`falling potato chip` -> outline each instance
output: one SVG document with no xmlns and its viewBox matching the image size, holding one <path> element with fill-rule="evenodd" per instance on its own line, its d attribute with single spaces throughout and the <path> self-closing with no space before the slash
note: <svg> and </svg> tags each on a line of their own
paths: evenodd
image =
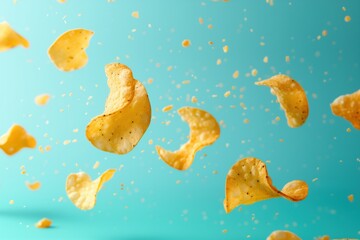
<svg viewBox="0 0 360 240">
<path fill-rule="evenodd" d="M 298 236 L 293 233 L 289 231 L 282 230 L 278 230 L 273 232 L 267 237 L 267 239 L 265 240 L 302 240 Z"/>
<path fill-rule="evenodd" d="M 46 218 L 44 218 L 40 220 L 36 223 L 36 227 L 39 228 L 49 228 L 51 226 L 52 222 L 52 221 Z"/>
<path fill-rule="evenodd" d="M 226 188 L 224 206 L 226 213 L 228 213 L 241 204 L 252 204 L 259 201 L 279 197 L 283 197 L 292 201 L 300 201 L 306 198 L 308 193 L 308 186 L 304 181 L 296 180 L 290 182 L 285 185 L 281 191 L 272 185 L 272 181 L 267 171 L 266 165 L 259 159 L 251 157 L 248 157 L 238 161 L 235 165 L 234 164 L 228 173 L 226 180 Z"/>
<path fill-rule="evenodd" d="M 36 181 L 32 183 L 26 182 L 26 186 L 31 190 L 34 191 L 38 190 L 41 186 L 41 183 L 38 181 Z"/>
<path fill-rule="evenodd" d="M 1 136 L 0 139 L 0 148 L 8 155 L 12 155 L 16 153 L 22 149 L 23 148 L 35 148 L 36 146 L 36 142 L 35 138 L 28 134 L 22 126 L 15 124 L 8 130 L 8 132 Z"/>
<path fill-rule="evenodd" d="M 70 174 L 67 178 L 66 183 L 66 191 L 69 198 L 73 203 L 76 207 L 82 210 L 90 210 L 95 206 L 96 202 L 96 196 L 99 191 L 104 183 L 110 180 L 113 176 L 116 170 L 114 169 L 110 169 L 106 171 L 99 177 L 96 180 L 92 181 L 89 175 L 83 172 L 75 173 Z"/>
<path fill-rule="evenodd" d="M 219 138 L 220 134 L 220 128 L 218 123 L 214 117 L 209 113 L 203 110 L 197 108 L 189 107 L 183 107 L 178 110 L 178 114 L 181 116 L 182 120 L 188 123 L 190 128 L 190 132 L 189 141 L 182 145 L 179 150 L 173 152 L 166 150 L 159 146 L 156 146 L 157 153 L 159 154 L 160 158 L 164 161 L 170 166 L 178 170 L 184 170 L 188 169 L 191 165 L 195 156 L 196 152 L 204 147 L 212 144 Z"/>
<path fill-rule="evenodd" d="M 56 66 L 59 69 L 63 71 L 71 71 L 79 69 L 85 66 L 88 61 L 88 58 L 85 50 L 88 46 L 91 38 L 93 36 L 94 32 L 84 29 L 73 29 L 75 30 L 70 30 L 64 33 L 52 44 L 48 50 L 48 53 L 51 60 Z"/>
<path fill-rule="evenodd" d="M 37 96 L 36 96 L 34 100 L 37 105 L 42 106 L 46 105 L 50 98 L 50 95 L 48 94 L 42 94 Z"/>
<path fill-rule="evenodd" d="M 0 52 L 5 51 L 18 46 L 21 45 L 26 48 L 28 48 L 30 44 L 29 43 L 26 39 L 14 31 L 11 27 L 7 22 L 1 22 L 0 25 Z"/>
<path fill-rule="evenodd" d="M 278 75 L 274 76 L 269 79 L 255 83 L 257 85 L 262 85 L 267 86 L 271 88 L 271 93 L 276 95 L 282 109 L 284 109 L 287 118 L 287 122 L 290 127 L 293 128 L 299 127 L 304 124 L 308 116 L 309 112 L 309 108 L 307 98 L 305 92 L 299 83 L 293 79 L 285 75 Z"/>
<path fill-rule="evenodd" d="M 132 150 L 140 140 L 150 124 L 151 116 L 151 108 L 147 92 L 143 84 L 139 81 L 134 79 L 131 70 L 125 65 L 117 63 L 106 65 L 105 70 L 108 80 L 108 84 L 110 89 L 110 93 L 106 101 L 104 113 L 92 119 L 88 125 L 86 131 L 86 137 L 95 147 L 101 150 L 118 154 L 125 154 Z"/>
<path fill-rule="evenodd" d="M 360 130 L 360 89 L 355 92 L 354 93 L 340 96 L 334 100 L 331 104 L 331 109 L 334 115 L 342 117 L 349 121 L 356 129 Z"/>
</svg>

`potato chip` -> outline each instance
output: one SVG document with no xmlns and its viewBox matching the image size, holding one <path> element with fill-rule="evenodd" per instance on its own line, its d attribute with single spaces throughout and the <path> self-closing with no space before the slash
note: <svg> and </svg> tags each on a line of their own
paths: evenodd
<svg viewBox="0 0 360 240">
<path fill-rule="evenodd" d="M 70 174 L 67 178 L 66 183 L 66 191 L 69 198 L 73 203 L 76 207 L 82 210 L 90 210 L 95 206 L 96 202 L 96 196 L 99 191 L 104 183 L 110 180 L 113 176 L 116 170 L 114 169 L 110 169 L 106 171 L 99 177 L 96 180 L 92 181 L 89 175 L 84 172 L 74 173 Z"/>
<path fill-rule="evenodd" d="M 27 182 L 25 183 L 28 188 L 33 191 L 34 191 L 38 190 L 41 186 L 41 183 L 38 181 L 36 181 L 32 183 Z"/>
<path fill-rule="evenodd" d="M 140 140 L 150 124 L 151 118 L 151 108 L 147 92 L 143 84 L 139 81 L 133 78 L 132 71 L 125 65 L 118 63 L 114 63 L 106 66 L 105 71 L 108 78 L 108 84 L 110 89 L 110 93 L 106 101 L 104 113 L 92 119 L 88 125 L 86 131 L 86 137 L 95 147 L 101 150 L 118 154 L 125 154 L 132 150 Z"/>
<path fill-rule="evenodd" d="M 331 104 L 331 109 L 334 115 L 342 117 L 349 121 L 353 126 L 355 128 L 359 130 L 360 130 L 360 89 L 355 92 L 354 93 L 340 96 L 334 100 Z"/>
<path fill-rule="evenodd" d="M 278 230 L 273 232 L 267 237 L 267 239 L 265 240 L 302 240 L 298 236 L 293 233 L 289 231 L 282 230 Z"/>
<path fill-rule="evenodd" d="M 1 22 L 0 25 L 0 52 L 8 50 L 16 47 L 20 45 L 21 45 L 26 48 L 28 48 L 30 44 L 29 43 L 26 39 L 13 30 L 10 25 L 6 22 Z"/>
<path fill-rule="evenodd" d="M 34 100 L 37 105 L 42 106 L 46 105 L 50 98 L 50 95 L 48 94 L 42 94 L 37 96 L 36 96 Z"/>
<path fill-rule="evenodd" d="M 48 53 L 51 60 L 56 66 L 59 69 L 63 71 L 71 71 L 79 69 L 85 66 L 88 62 L 88 58 L 85 50 L 88 46 L 94 32 L 84 29 L 73 29 L 75 30 L 70 30 L 64 33 L 58 38 L 55 41 L 48 50 Z"/>
<path fill-rule="evenodd" d="M 51 226 L 52 222 L 52 221 L 46 218 L 44 218 L 40 220 L 36 223 L 36 227 L 39 228 L 49 228 Z"/>
<path fill-rule="evenodd" d="M 284 109 L 286 116 L 288 125 L 292 128 L 299 127 L 304 124 L 308 116 L 309 112 L 309 108 L 307 98 L 305 92 L 299 83 L 293 79 L 285 75 L 281 74 L 274 76 L 269 79 L 255 83 L 257 85 L 264 85 L 270 87 L 273 94 L 276 95 L 282 109 Z"/>
<path fill-rule="evenodd" d="M 197 108 L 189 107 L 183 107 L 178 110 L 178 114 L 181 116 L 182 120 L 188 123 L 190 128 L 190 132 L 189 141 L 184 144 L 177 150 L 173 152 L 166 150 L 159 146 L 156 146 L 157 153 L 159 154 L 160 158 L 170 166 L 178 170 L 184 170 L 188 169 L 191 165 L 195 156 L 196 152 L 204 147 L 212 144 L 219 138 L 220 134 L 220 128 L 218 123 L 214 117 L 209 113 L 203 110 Z"/>
<path fill-rule="evenodd" d="M 12 155 L 16 153 L 22 149 L 23 148 L 35 148 L 36 146 L 36 142 L 35 138 L 28 134 L 24 128 L 19 125 L 15 124 L 8 130 L 8 132 L 1 136 L 0 139 L 0 148 L 8 155 Z"/>
<path fill-rule="evenodd" d="M 281 191 L 272 185 L 271 177 L 268 174 L 266 166 L 261 160 L 252 157 L 248 157 L 238 161 L 229 171 L 226 180 L 226 188 L 224 206 L 226 213 L 228 213 L 241 204 L 252 204 L 256 202 L 272 198 L 283 197 L 292 201 L 300 201 L 306 198 L 308 193 L 308 186 L 304 181 L 296 180 L 290 182 L 285 185 Z"/>
</svg>

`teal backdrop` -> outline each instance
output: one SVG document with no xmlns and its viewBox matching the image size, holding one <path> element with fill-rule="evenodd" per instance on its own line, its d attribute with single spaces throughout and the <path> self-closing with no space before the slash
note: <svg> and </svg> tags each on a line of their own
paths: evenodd
<svg viewBox="0 0 360 240">
<path fill-rule="evenodd" d="M 18 32 L 31 41 L 28 50 L 21 47 L 0 53 L 0 134 L 5 133 L 13 123 L 19 123 L 38 140 L 37 149 L 25 149 L 10 158 L 0 151 L 0 239 L 83 239 L 128 240 L 265 239 L 274 230 L 291 230 L 304 240 L 327 234 L 333 238 L 360 238 L 360 174 L 360 132 L 347 121 L 331 113 L 330 104 L 336 97 L 360 90 L 360 1 L 310 0 L 275 0 L 272 7 L 263 0 L 233 0 L 228 2 L 203 0 L 112 0 L 69 0 L 64 4 L 53 0 L 0 0 L 0 21 L 6 21 Z M 127 155 L 117 155 L 101 151 L 93 147 L 85 138 L 85 129 L 91 118 L 103 112 L 106 98 L 109 92 L 103 66 L 113 62 L 120 62 L 132 68 L 135 78 L 144 83 L 150 97 L 152 109 L 151 125 L 137 146 Z M 279 198 L 242 206 L 227 215 L 223 208 L 226 173 L 236 161 L 247 156 L 254 156 L 267 162 L 269 173 L 278 189 L 293 179 L 303 179 L 309 184 L 309 194 L 306 200 L 295 203 Z M 155 153 L 156 144 L 175 151 L 185 141 L 190 129 L 175 112 L 182 106 L 198 107 L 211 113 L 221 123 L 221 136 L 215 143 L 198 152 L 190 169 L 186 171 L 178 171 L 167 166 Z M 306 91 L 310 107 L 310 114 L 306 123 L 300 128 L 292 129 L 287 126 L 285 115 L 268 88 L 254 85 L 256 81 L 268 78 L 279 73 L 288 74 L 298 81 Z M 90 60 L 84 68 L 71 72 L 60 72 L 48 58 L 47 49 L 60 34 L 73 28 L 85 28 L 95 32 L 87 51 Z M 66 178 L 70 173 L 85 171 L 94 178 L 108 168 L 117 168 L 117 172 L 98 194 L 96 207 L 88 212 L 76 208 L 66 196 L 65 187 Z M 40 107 L 34 103 L 34 97 L 44 92 L 52 97 L 46 106 Z M 53 220 L 53 227 L 39 230 L 33 225 L 44 216 Z M 38 191 L 30 191 L 24 183 L 38 180 L 43 184 Z M 191 39 L 191 46 L 183 49 L 181 42 L 185 39 Z M 169 112 L 163 113 L 161 108 L 171 104 L 175 107 Z M 38 147 L 52 146 L 50 151 L 41 153 Z M 139 19 L 130 16 L 133 11 L 139 11 Z M 191 103 L 191 96 L 197 96 L 198 103 Z M 64 146 L 64 140 L 78 140 Z M 95 161 L 101 162 L 99 168 L 93 169 Z M 343 21 L 346 15 L 352 16 L 350 22 Z M 238 69 L 239 77 L 235 79 L 231 76 Z M 354 194 L 354 202 L 347 200 L 350 194 Z M 224 98 L 225 91 L 231 91 L 231 96 Z M 250 75 L 254 68 L 258 71 L 256 76 Z M 21 174 L 21 166 L 25 166 L 26 174 Z M 222 52 L 225 45 L 229 47 L 228 53 Z M 327 31 L 327 36 L 322 36 L 323 29 Z M 268 64 L 262 61 L 268 55 Z M 200 16 L 205 23 L 199 23 Z M 278 115 L 280 120 L 273 123 Z"/>
</svg>

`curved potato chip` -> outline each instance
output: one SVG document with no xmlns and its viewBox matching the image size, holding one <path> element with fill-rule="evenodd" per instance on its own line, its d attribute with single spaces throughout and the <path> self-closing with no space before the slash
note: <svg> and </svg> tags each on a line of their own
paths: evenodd
<svg viewBox="0 0 360 240">
<path fill-rule="evenodd" d="M 188 123 L 190 128 L 190 134 L 188 142 L 184 144 L 177 150 L 173 152 L 166 150 L 159 146 L 156 147 L 157 152 L 162 160 L 170 166 L 178 170 L 184 170 L 188 169 L 191 165 L 195 156 L 196 152 L 204 147 L 212 144 L 219 138 L 220 134 L 220 128 L 218 123 L 214 117 L 209 113 L 203 110 L 197 108 L 189 107 L 183 107 L 178 110 L 178 114 L 181 116 L 182 120 Z"/>
<path fill-rule="evenodd" d="M 342 117 L 349 121 L 356 129 L 360 130 L 360 89 L 355 92 L 354 93 L 340 96 L 334 100 L 331 104 L 331 109 L 334 115 Z"/>
<path fill-rule="evenodd" d="M 34 101 L 37 105 L 42 106 L 46 105 L 50 98 L 50 95 L 48 94 L 43 94 L 36 96 L 34 100 Z"/>
<path fill-rule="evenodd" d="M 0 52 L 5 51 L 18 46 L 21 45 L 26 48 L 28 48 L 30 44 L 29 43 L 26 39 L 12 29 L 10 25 L 6 22 L 1 22 L 0 25 Z"/>
<path fill-rule="evenodd" d="M 12 155 L 16 153 L 22 149 L 23 148 L 35 148 L 36 146 L 36 142 L 35 138 L 28 134 L 27 133 L 25 129 L 22 126 L 15 124 L 8 130 L 8 132 L 1 136 L 0 139 L 0 148 L 8 155 Z"/>
<path fill-rule="evenodd" d="M 90 210 L 95 206 L 96 202 L 96 196 L 99 191 L 104 183 L 110 180 L 113 176 L 116 170 L 114 169 L 110 169 L 106 171 L 99 177 L 96 180 L 92 181 L 89 175 L 84 172 L 74 173 L 70 174 L 67 178 L 66 183 L 66 192 L 69 198 L 73 203 L 76 207 L 82 210 Z"/>
<path fill-rule="evenodd" d="M 132 150 L 140 140 L 149 126 L 151 118 L 151 108 L 147 92 L 143 84 L 137 80 L 133 78 L 132 71 L 125 65 L 116 63 L 106 65 L 105 70 L 108 80 L 108 84 L 110 89 L 110 93 L 105 104 L 105 110 L 103 114 L 93 118 L 86 128 L 86 137 L 95 147 L 101 150 L 118 154 L 125 154 Z"/>
<path fill-rule="evenodd" d="M 285 75 L 280 74 L 275 76 L 274 76 L 269 79 L 254 83 L 257 85 L 263 85 L 267 86 L 271 88 L 271 93 L 277 96 L 277 99 L 280 104 L 281 108 L 284 109 L 287 120 L 288 125 L 292 128 L 299 127 L 304 124 L 308 116 L 309 112 L 309 108 L 307 98 L 305 92 L 299 83 L 293 79 Z"/>
<path fill-rule="evenodd" d="M 38 190 L 41 186 L 41 183 L 38 181 L 36 181 L 33 183 L 26 182 L 26 186 L 31 190 L 34 191 Z"/>
<path fill-rule="evenodd" d="M 51 226 L 52 222 L 52 221 L 46 218 L 44 218 L 40 220 L 36 223 L 35 227 L 36 226 L 38 228 L 49 228 Z"/>
<path fill-rule="evenodd" d="M 279 230 L 272 232 L 267 238 L 266 240 L 302 240 L 297 235 L 289 231 L 282 230 Z"/>
<path fill-rule="evenodd" d="M 85 66 L 88 61 L 88 58 L 85 50 L 88 46 L 91 38 L 93 36 L 94 32 L 84 29 L 73 29 L 75 30 L 70 30 L 64 33 L 59 37 L 55 41 L 48 50 L 48 53 L 51 60 L 56 66 L 59 69 L 63 71 L 71 71 L 79 69 Z"/>
<path fill-rule="evenodd" d="M 236 164 L 234 164 L 228 173 L 226 180 L 226 187 L 224 205 L 226 213 L 228 213 L 241 204 L 252 204 L 259 201 L 279 197 L 283 197 L 292 201 L 300 201 L 306 198 L 308 193 L 308 186 L 304 181 L 296 180 L 290 182 L 285 185 L 281 191 L 272 185 L 272 181 L 267 171 L 266 165 L 259 159 L 251 157 L 247 157 L 238 161 Z"/>
</svg>

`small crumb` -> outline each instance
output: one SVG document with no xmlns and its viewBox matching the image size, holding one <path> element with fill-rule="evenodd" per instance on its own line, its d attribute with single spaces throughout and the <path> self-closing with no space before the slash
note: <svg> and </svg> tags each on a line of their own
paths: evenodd
<svg viewBox="0 0 360 240">
<path fill-rule="evenodd" d="M 323 30 L 322 32 L 322 36 L 326 37 L 328 34 L 327 30 Z"/>
<path fill-rule="evenodd" d="M 197 103 L 198 101 L 198 99 L 194 96 L 192 96 L 191 101 L 193 103 Z"/>
<path fill-rule="evenodd" d="M 226 91 L 224 94 L 225 99 L 226 98 L 230 96 L 231 92 L 230 91 Z"/>
<path fill-rule="evenodd" d="M 63 144 L 66 145 L 70 144 L 71 141 L 69 140 L 64 140 Z"/>
<path fill-rule="evenodd" d="M 316 178 L 312 179 L 312 182 L 316 182 L 318 179 L 319 178 Z"/>
<path fill-rule="evenodd" d="M 199 24 L 203 24 L 204 22 L 203 18 L 199 17 L 198 20 Z"/>
<path fill-rule="evenodd" d="M 223 232 L 221 233 L 225 234 L 229 231 L 226 229 L 225 229 L 221 231 Z"/>
<path fill-rule="evenodd" d="M 141 16 L 139 16 L 139 12 L 137 11 L 133 11 L 131 14 L 132 17 L 137 19 Z"/>
<path fill-rule="evenodd" d="M 191 41 L 187 39 L 186 39 L 182 41 L 182 46 L 185 48 L 190 46 L 191 45 Z"/>
<path fill-rule="evenodd" d="M 251 75 L 255 77 L 258 73 L 257 69 L 254 69 L 251 71 Z"/>
<path fill-rule="evenodd" d="M 100 162 L 98 161 L 96 161 L 93 166 L 93 169 L 97 169 L 100 165 Z"/>
<path fill-rule="evenodd" d="M 52 221 L 46 218 L 45 218 L 41 219 L 41 220 L 37 222 L 35 226 L 38 228 L 49 228 L 51 226 L 52 222 Z"/>
<path fill-rule="evenodd" d="M 224 46 L 223 47 L 223 52 L 226 53 L 227 53 L 229 49 L 227 45 L 226 45 Z"/>
<path fill-rule="evenodd" d="M 352 131 L 350 130 L 352 129 L 348 128 L 347 127 L 346 132 L 350 133 Z"/>
<path fill-rule="evenodd" d="M 12 205 L 16 202 L 14 200 L 10 200 L 9 203 L 10 204 Z"/>
<path fill-rule="evenodd" d="M 165 112 L 167 112 L 173 109 L 173 105 L 169 105 L 164 107 L 163 107 L 162 111 Z"/>
<path fill-rule="evenodd" d="M 290 62 L 290 57 L 289 56 L 285 56 L 285 60 L 286 62 Z"/>
<path fill-rule="evenodd" d="M 351 202 L 355 201 L 354 200 L 354 196 L 355 195 L 351 194 L 348 196 L 348 200 Z"/>
<path fill-rule="evenodd" d="M 217 59 L 216 64 L 219 65 L 223 62 L 222 61 L 221 59 Z"/>
<path fill-rule="evenodd" d="M 351 21 L 351 17 L 349 16 L 345 16 L 344 20 L 346 21 L 344 22 L 350 22 Z"/>
<path fill-rule="evenodd" d="M 245 118 L 243 121 L 244 124 L 247 124 L 251 121 L 249 119 Z"/>
<path fill-rule="evenodd" d="M 181 182 L 181 180 L 176 180 L 176 184 L 180 184 Z"/>
<path fill-rule="evenodd" d="M 265 56 L 263 59 L 264 64 L 265 63 L 268 63 L 268 56 Z"/>
<path fill-rule="evenodd" d="M 213 27 L 212 23 L 211 25 L 210 23 L 208 26 L 208 29 L 212 29 Z"/>
<path fill-rule="evenodd" d="M 239 77 L 239 71 L 237 70 L 233 73 L 232 77 L 235 79 Z"/>
</svg>

